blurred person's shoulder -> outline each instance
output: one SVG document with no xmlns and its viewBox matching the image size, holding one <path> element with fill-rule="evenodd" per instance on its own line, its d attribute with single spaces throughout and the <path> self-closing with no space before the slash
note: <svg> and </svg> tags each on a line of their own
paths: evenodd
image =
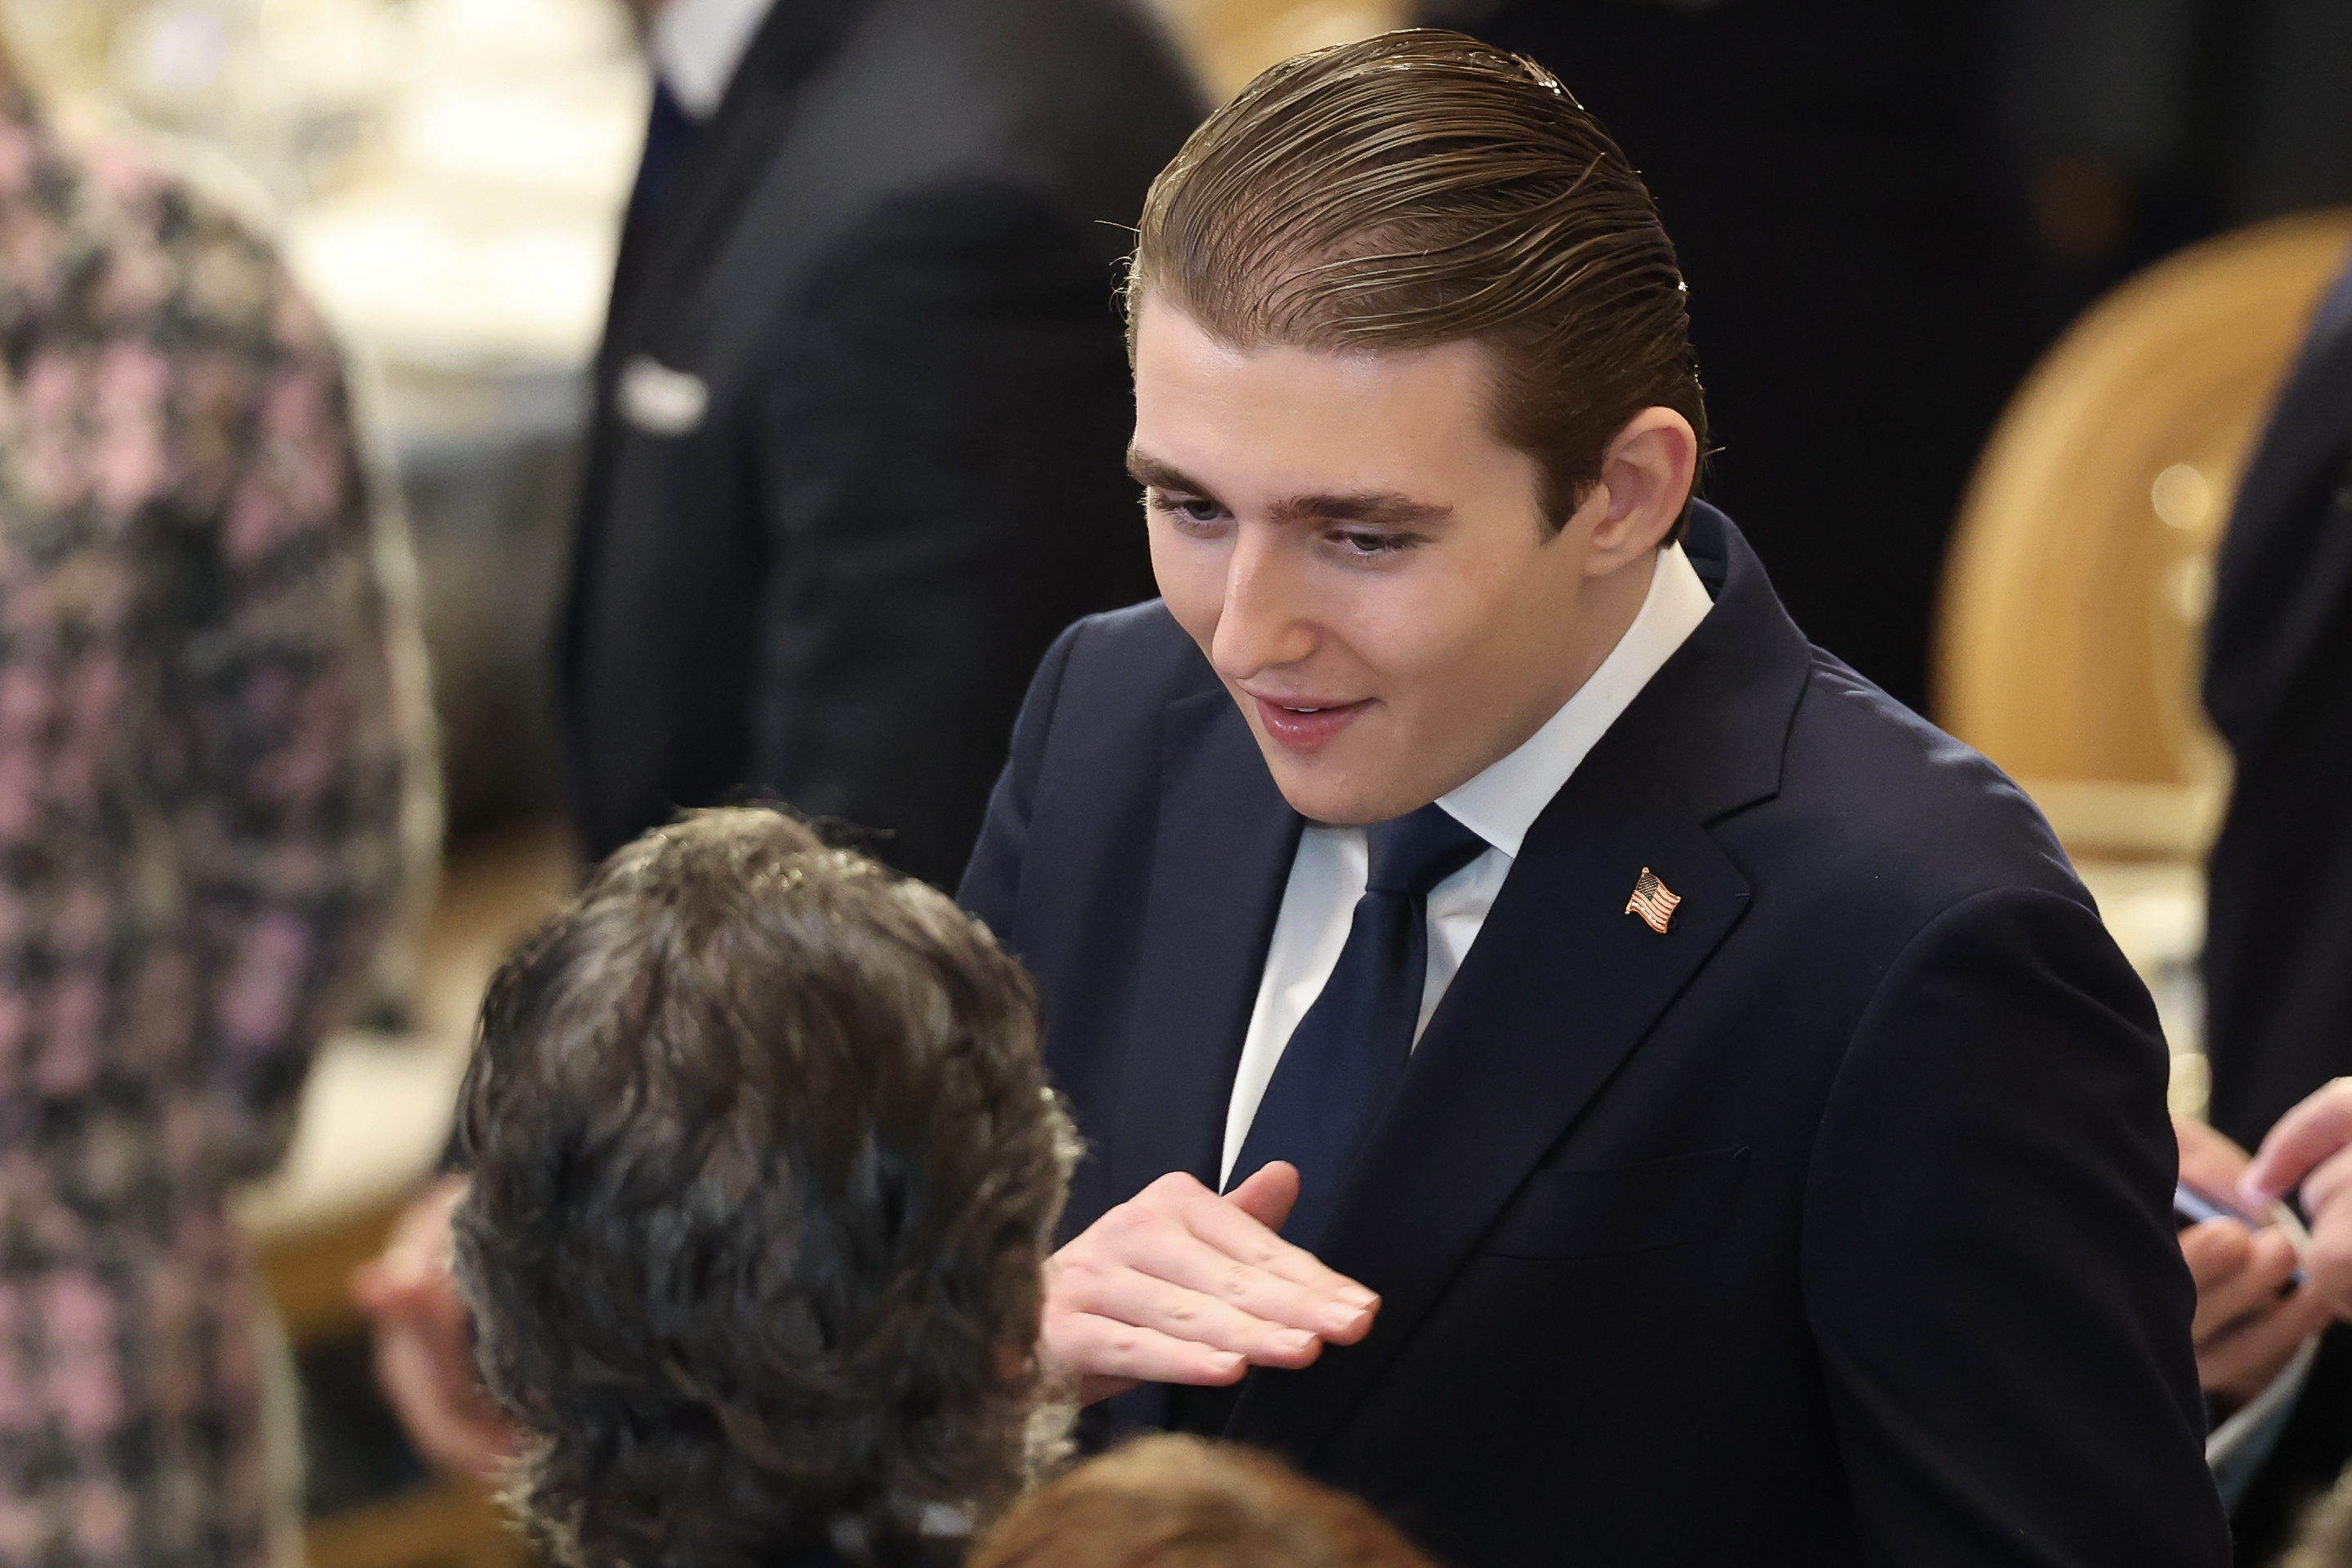
<svg viewBox="0 0 2352 1568">
<path fill-rule="evenodd" d="M 1193 96 L 1201 91 L 1180 46 L 1158 8 L 1134 0 L 886 0 L 926 13 L 940 37 L 1004 74 L 1051 84 L 1066 91 L 1085 91 L 1086 80 L 1108 72 L 1123 74 L 1130 89 L 1142 78 Z"/>
<path fill-rule="evenodd" d="M 928 121 L 971 151 L 1018 149 L 1045 161 L 1129 183 L 1129 162 L 1148 157 L 1147 180 L 1206 112 L 1201 88 L 1157 9 L 1135 0 L 877 0 L 867 12 L 846 60 L 853 74 L 891 78 L 926 107 Z"/>
<path fill-rule="evenodd" d="M 159 129 L 97 99 L 64 99 L 50 111 L 58 146 L 86 187 L 86 207 L 110 254 L 106 281 L 97 299 L 110 326 L 154 333 L 159 347 L 220 348 L 244 343 L 257 350 L 331 352 L 325 327 L 307 303 L 281 256 L 282 216 L 265 187 L 226 154 L 205 143 Z"/>
</svg>

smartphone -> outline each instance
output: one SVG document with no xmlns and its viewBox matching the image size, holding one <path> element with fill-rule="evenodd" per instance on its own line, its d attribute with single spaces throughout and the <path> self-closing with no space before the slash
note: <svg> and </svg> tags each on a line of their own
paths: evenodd
<svg viewBox="0 0 2352 1568">
<path fill-rule="evenodd" d="M 2177 1182 L 2174 1199 L 2174 1210 L 2177 1218 L 2184 1227 L 2218 1218 L 2232 1219 L 2250 1229 L 2262 1229 L 2269 1221 L 2247 1211 L 2233 1201 L 2213 1195 L 2185 1182 Z"/>
<path fill-rule="evenodd" d="M 2231 1219 L 2251 1230 L 2259 1230 L 2271 1221 L 2251 1214 L 2234 1201 L 2222 1198 L 2183 1182 L 2177 1182 L 2174 1201 L 2175 1217 L 2182 1228 L 2217 1218 Z M 2307 1274 L 2299 1268 L 2290 1278 L 2290 1288 L 2307 1283 Z"/>
</svg>

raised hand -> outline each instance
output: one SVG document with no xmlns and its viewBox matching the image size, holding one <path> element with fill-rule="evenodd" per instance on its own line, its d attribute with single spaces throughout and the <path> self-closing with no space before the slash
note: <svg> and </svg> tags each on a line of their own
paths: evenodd
<svg viewBox="0 0 2352 1568">
<path fill-rule="evenodd" d="M 1252 1364 L 1297 1369 L 1314 1362 L 1326 1343 L 1352 1344 L 1370 1331 L 1379 1297 L 1276 1234 L 1298 1195 L 1298 1173 L 1285 1162 L 1273 1162 L 1223 1197 L 1187 1174 L 1171 1173 L 1104 1215 L 1049 1260 L 1041 1352 L 1048 1371 L 1076 1379 L 1080 1401 L 1089 1403 L 1150 1381 L 1218 1386 L 1234 1383 Z"/>
</svg>

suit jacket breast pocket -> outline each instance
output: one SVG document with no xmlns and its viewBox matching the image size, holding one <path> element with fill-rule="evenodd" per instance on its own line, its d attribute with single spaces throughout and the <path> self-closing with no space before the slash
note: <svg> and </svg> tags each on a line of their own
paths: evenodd
<svg viewBox="0 0 2352 1568">
<path fill-rule="evenodd" d="M 1648 1251 L 1721 1236 L 1732 1219 L 1748 1162 L 1748 1149 L 1738 1147 L 1696 1153 L 1619 1167 L 1588 1170 L 1548 1168 L 1536 1171 L 1489 1232 L 1481 1249 L 1490 1255 L 1535 1260 L 1575 1259 Z"/>
</svg>

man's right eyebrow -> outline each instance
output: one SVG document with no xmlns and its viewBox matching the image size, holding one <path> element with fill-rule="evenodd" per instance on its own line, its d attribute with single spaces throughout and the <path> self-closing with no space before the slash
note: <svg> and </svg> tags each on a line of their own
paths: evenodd
<svg viewBox="0 0 2352 1568">
<path fill-rule="evenodd" d="M 1125 464 L 1129 476 L 1138 483 L 1153 488 L 1187 495 L 1204 496 L 1209 494 L 1207 488 L 1163 461 L 1130 447 Z"/>
</svg>

